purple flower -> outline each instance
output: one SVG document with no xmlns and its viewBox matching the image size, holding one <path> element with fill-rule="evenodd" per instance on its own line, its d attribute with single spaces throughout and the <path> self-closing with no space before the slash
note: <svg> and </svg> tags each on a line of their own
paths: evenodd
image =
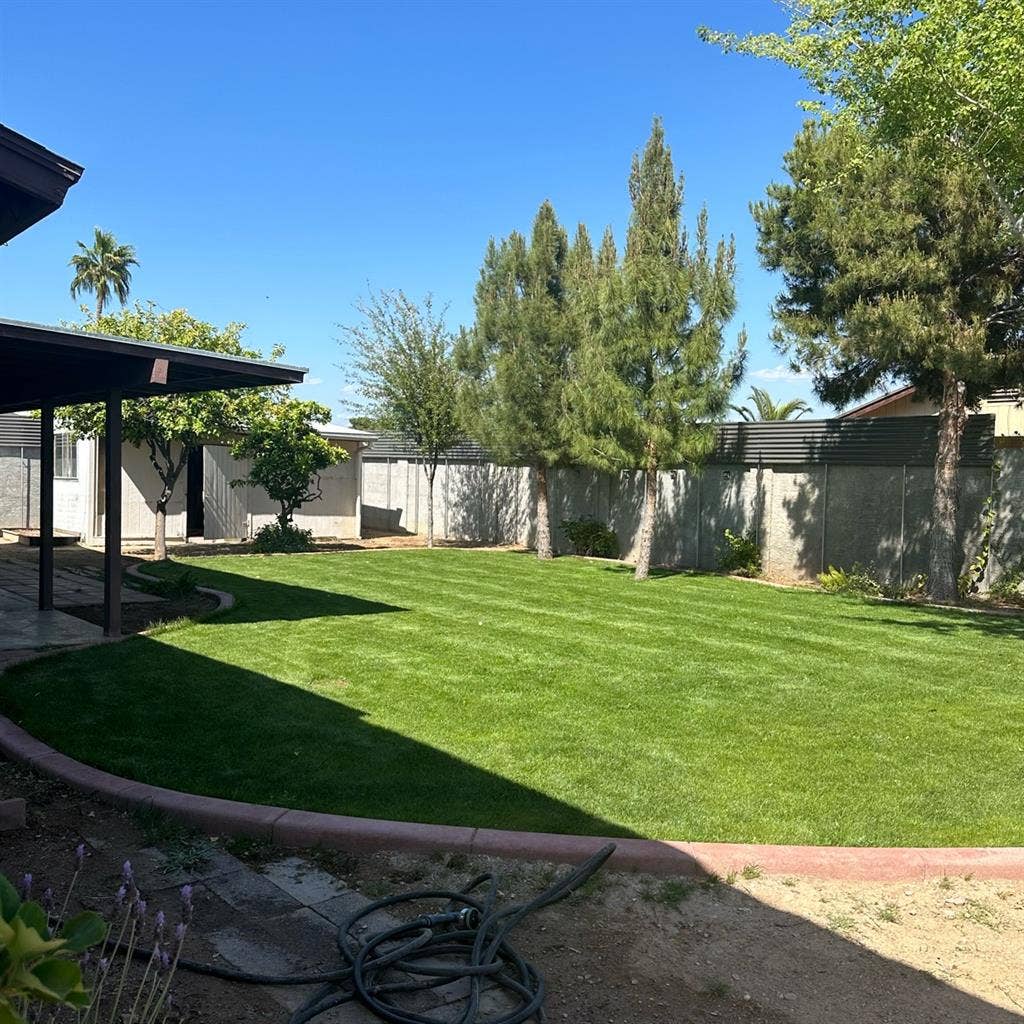
<svg viewBox="0 0 1024 1024">
<path fill-rule="evenodd" d="M 160 950 L 160 969 L 164 972 L 169 971 L 171 966 L 171 958 L 169 954 L 166 950 Z"/>
<path fill-rule="evenodd" d="M 86 854 L 86 849 L 84 843 L 80 843 L 76 848 L 74 854 L 75 859 L 76 871 L 80 871 L 83 867 Z"/>
<path fill-rule="evenodd" d="M 187 927 L 184 922 L 180 922 L 175 929 L 175 938 L 176 942 L 179 947 L 183 944 L 187 931 Z"/>
<path fill-rule="evenodd" d="M 147 902 L 145 899 L 139 898 L 136 902 L 134 907 L 137 920 L 141 923 L 145 920 L 147 909 Z"/>
<path fill-rule="evenodd" d="M 193 896 L 193 887 L 189 884 L 185 884 L 180 890 L 182 918 L 189 923 L 192 919 L 194 909 L 192 900 Z"/>
<path fill-rule="evenodd" d="M 165 929 L 166 917 L 164 911 L 161 910 L 156 913 L 154 924 L 154 930 L 158 939 L 162 939 L 164 934 Z"/>
<path fill-rule="evenodd" d="M 98 961 L 98 969 L 101 974 L 105 974 L 107 971 L 110 963 L 109 959 L 104 957 Z"/>
<path fill-rule="evenodd" d="M 30 873 L 25 873 L 20 881 L 19 890 L 22 900 L 25 901 L 30 900 L 33 883 L 33 875 Z"/>
<path fill-rule="evenodd" d="M 123 865 L 123 881 L 126 886 L 132 884 L 134 879 L 132 866 L 130 860 L 126 860 Z"/>
</svg>

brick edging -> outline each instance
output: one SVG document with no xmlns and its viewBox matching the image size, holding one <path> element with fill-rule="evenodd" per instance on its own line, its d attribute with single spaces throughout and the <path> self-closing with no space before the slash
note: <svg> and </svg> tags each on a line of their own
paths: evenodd
<svg viewBox="0 0 1024 1024">
<path fill-rule="evenodd" d="M 218 608 L 208 613 L 208 615 L 216 614 L 233 608 L 236 600 L 232 594 L 207 587 L 196 585 L 196 591 L 216 598 L 219 603 Z M 158 581 L 159 577 L 144 573 L 140 568 L 141 563 L 136 563 L 124 567 L 125 574 L 142 581 L 152 583 Z M 143 635 L 149 631 L 141 631 Z"/>
<path fill-rule="evenodd" d="M 397 850 L 421 853 L 449 852 L 576 864 L 610 840 L 604 838 L 380 820 L 291 809 L 189 794 L 122 778 L 67 757 L 35 738 L 6 717 L 0 715 L 0 753 L 117 807 L 155 809 L 213 833 L 249 836 L 289 847 L 326 847 L 358 852 Z M 936 876 L 970 874 L 979 878 L 1024 879 L 1024 847 L 984 848 L 875 848 L 679 842 L 620 837 L 611 867 L 663 875 L 701 875 L 711 873 L 724 877 L 754 863 L 766 874 L 801 875 L 835 880 L 894 881 Z"/>
</svg>

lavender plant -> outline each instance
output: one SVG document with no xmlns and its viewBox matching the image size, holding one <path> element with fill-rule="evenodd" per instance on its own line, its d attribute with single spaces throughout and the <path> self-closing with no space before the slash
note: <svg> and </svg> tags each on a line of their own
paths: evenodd
<svg viewBox="0 0 1024 1024">
<path fill-rule="evenodd" d="M 52 889 L 45 889 L 38 903 L 30 901 L 35 879 L 26 873 L 16 888 L 0 874 L 0 1024 L 150 1024 L 164 1024 L 175 1017 L 171 987 L 194 910 L 192 886 L 186 885 L 180 891 L 180 918 L 172 928 L 165 912 L 159 909 L 150 920 L 148 904 L 137 887 L 131 861 L 125 861 L 109 922 L 90 910 L 63 923 L 72 894 L 83 868 L 86 854 L 84 844 L 75 849 L 75 871 L 59 908 Z M 143 964 L 142 971 L 133 968 L 134 960 Z"/>
</svg>

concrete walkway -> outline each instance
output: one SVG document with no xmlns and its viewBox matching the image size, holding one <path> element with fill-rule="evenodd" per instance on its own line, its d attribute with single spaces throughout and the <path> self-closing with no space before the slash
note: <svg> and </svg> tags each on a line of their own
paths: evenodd
<svg viewBox="0 0 1024 1024">
<path fill-rule="evenodd" d="M 138 886 L 152 907 L 175 907 L 179 887 L 187 882 L 195 886 L 194 932 L 213 952 L 213 963 L 227 963 L 246 972 L 271 974 L 300 973 L 337 968 L 341 961 L 337 948 L 337 927 L 345 918 L 372 902 L 301 856 L 286 856 L 255 870 L 226 852 L 215 850 L 204 867 L 196 872 L 168 871 L 167 858 L 155 847 L 138 852 L 132 862 Z M 464 987 L 459 982 L 416 994 L 415 1011 L 437 1014 L 439 1019 L 456 1019 L 464 1006 Z M 316 1024 L 379 1024 L 379 1018 L 360 1004 L 350 1003 L 328 1011 L 316 1018 Z M 282 1008 L 282 1022 L 310 996 L 315 986 L 287 986 L 262 989 Z M 365 918 L 361 926 L 370 933 L 395 926 L 399 919 L 382 912 Z M 485 991 L 482 1009 L 486 1014 L 507 1006 L 502 992 L 495 988 Z M 86 838 L 90 845 L 103 842 Z"/>
</svg>

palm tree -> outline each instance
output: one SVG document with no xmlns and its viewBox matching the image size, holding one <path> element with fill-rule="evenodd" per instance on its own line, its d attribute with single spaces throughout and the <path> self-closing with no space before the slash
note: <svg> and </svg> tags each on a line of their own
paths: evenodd
<svg viewBox="0 0 1024 1024">
<path fill-rule="evenodd" d="M 70 258 L 69 265 L 76 271 L 70 289 L 73 299 L 81 292 L 94 293 L 96 300 L 96 322 L 102 317 L 104 307 L 113 292 L 123 306 L 127 300 L 131 282 L 131 266 L 139 266 L 134 246 L 119 244 L 113 234 L 96 227 L 93 246 L 87 246 L 81 241 L 76 242 L 80 250 Z"/>
<path fill-rule="evenodd" d="M 732 406 L 733 410 L 739 413 L 744 420 L 749 422 L 768 421 L 781 421 L 793 419 L 799 419 L 802 415 L 811 411 L 810 405 L 802 399 L 793 399 L 786 402 L 776 403 L 766 390 L 754 386 L 748 399 L 753 403 L 753 409 L 747 406 Z"/>
</svg>

